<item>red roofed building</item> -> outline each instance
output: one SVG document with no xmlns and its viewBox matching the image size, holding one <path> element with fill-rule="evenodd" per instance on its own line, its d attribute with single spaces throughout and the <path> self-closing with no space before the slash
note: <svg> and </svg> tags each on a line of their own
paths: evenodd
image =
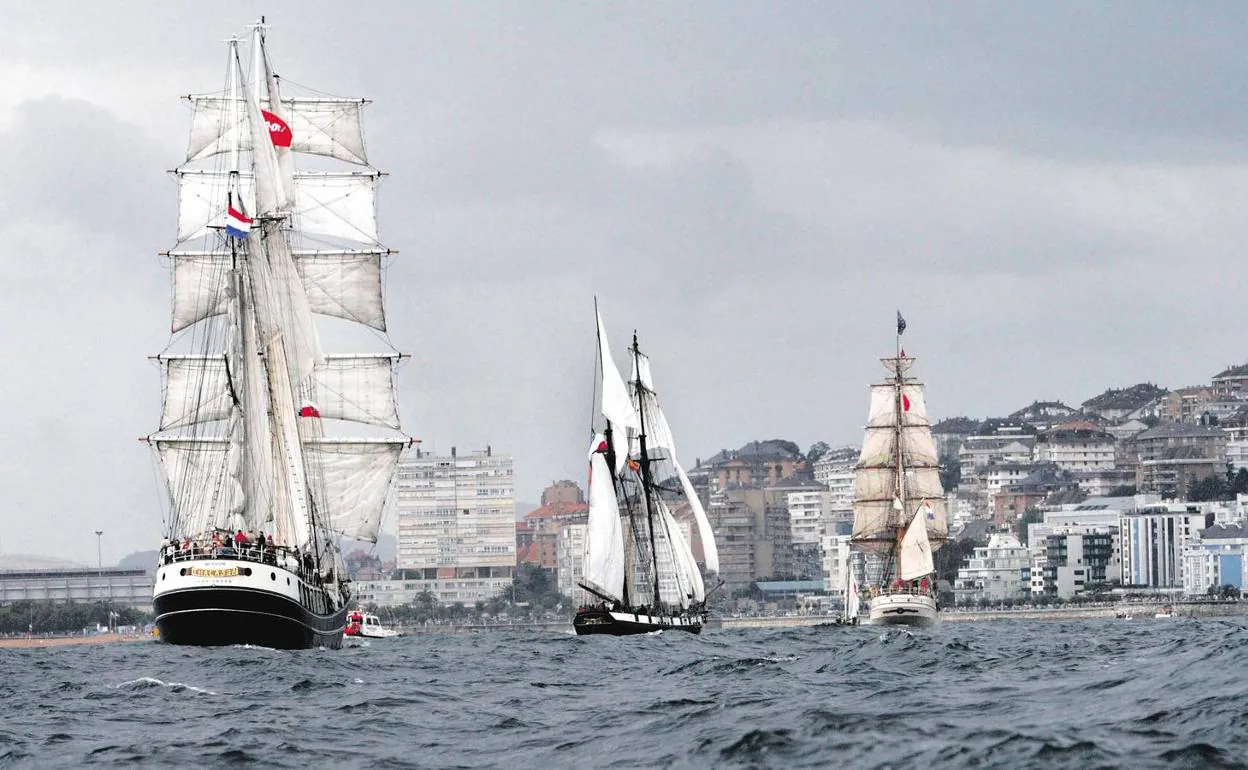
<svg viewBox="0 0 1248 770">
<path fill-rule="evenodd" d="M 527 563 L 535 563 L 548 570 L 555 570 L 557 566 L 557 548 L 562 529 L 569 524 L 586 524 L 588 519 L 588 505 L 583 502 L 550 502 L 527 514 L 524 520 L 532 534 L 532 545 L 536 552 L 536 558 L 527 560 Z"/>
</svg>

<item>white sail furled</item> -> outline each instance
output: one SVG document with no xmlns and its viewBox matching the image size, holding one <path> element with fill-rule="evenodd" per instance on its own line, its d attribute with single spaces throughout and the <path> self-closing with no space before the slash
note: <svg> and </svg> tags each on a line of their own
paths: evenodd
<svg viewBox="0 0 1248 770">
<path fill-rule="evenodd" d="M 326 438 L 307 443 L 305 449 L 313 498 L 319 510 L 328 512 L 328 522 L 331 529 L 349 538 L 375 542 L 381 524 L 386 498 L 403 449 L 408 443 L 406 439 L 342 439 Z"/>
<path fill-rule="evenodd" d="M 851 620 L 857 617 L 860 611 L 860 593 L 857 578 L 854 576 L 851 568 L 847 583 L 845 606 L 845 610 L 846 618 Z"/>
<path fill-rule="evenodd" d="M 229 379 L 227 362 L 223 355 L 172 355 L 157 358 L 165 367 L 165 386 L 164 405 L 159 429 L 163 431 L 230 418 L 234 404 Z"/>
<path fill-rule="evenodd" d="M 704 508 L 687 474 L 681 465 L 673 457 L 673 462 L 685 496 L 693 512 L 698 531 L 707 570 L 715 573 L 719 573 L 719 562 L 718 551 L 713 532 Z"/>
<path fill-rule="evenodd" d="M 230 524 L 233 501 L 233 483 L 226 463 L 229 444 L 224 438 L 212 439 L 164 438 L 156 437 L 154 441 L 172 500 L 171 525 L 175 536 L 192 536 L 217 527 L 224 528 Z"/>
<path fill-rule="evenodd" d="M 383 249 L 353 251 L 335 250 L 293 250 L 294 267 L 301 279 L 309 310 L 314 313 L 351 320 L 381 331 L 386 329 L 382 287 L 382 260 L 389 252 Z M 207 318 L 227 312 L 231 255 L 222 252 L 185 250 L 171 252 L 173 283 L 172 331 L 177 332 Z"/>
<path fill-rule="evenodd" d="M 935 570 L 932 549 L 928 539 L 924 518 L 916 516 L 907 528 L 900 544 L 899 557 L 899 576 L 902 580 L 911 581 L 932 574 Z"/>
<path fill-rule="evenodd" d="M 677 591 L 674 597 L 662 596 L 664 600 L 679 604 L 682 608 L 686 608 L 694 601 L 702 601 L 705 596 L 703 581 L 689 545 L 669 508 L 662 499 L 658 499 L 655 504 L 660 514 L 666 541 L 670 549 L 672 571 L 674 575 Z"/>
<path fill-rule="evenodd" d="M 309 387 L 309 397 L 322 418 L 347 420 L 398 429 L 399 423 L 393 376 L 394 366 L 400 356 L 392 354 L 370 355 L 328 355 L 314 373 Z"/>
<path fill-rule="evenodd" d="M 368 165 L 360 114 L 369 101 L 362 99 L 319 98 L 281 98 L 280 103 L 281 115 L 291 130 L 292 141 L 290 149 L 298 153 L 327 157 L 359 165 Z M 250 150 L 252 145 L 251 134 L 246 131 L 239 131 L 241 121 L 231 123 L 231 101 L 227 97 L 191 95 L 187 97 L 194 109 L 187 161 L 193 161 L 205 159 L 231 150 L 237 138 L 241 137 L 240 149 Z M 262 100 L 262 107 L 276 113 L 268 100 Z"/>
<path fill-rule="evenodd" d="M 622 600 L 625 576 L 625 562 L 619 506 L 612 478 L 612 470 L 607 464 L 604 452 L 598 449 L 606 440 L 600 434 L 595 439 L 590 451 L 589 508 L 584 548 L 583 585 L 603 597 L 617 601 Z"/>
<path fill-rule="evenodd" d="M 242 402 L 243 444 L 243 466 L 246 470 L 239 475 L 246 502 L 246 515 L 253 524 L 262 525 L 273 522 L 275 535 L 287 527 L 287 519 L 278 519 L 277 485 L 274 480 L 276 475 L 276 459 L 273 449 L 273 426 L 269 419 L 271 410 L 266 369 L 256 364 L 261 360 L 261 347 L 254 309 L 254 290 L 244 274 L 230 312 L 239 319 L 232 324 L 240 330 L 239 379 L 243 385 L 238 394 Z M 290 535 L 283 530 L 278 542 L 289 542 Z"/>
<path fill-rule="evenodd" d="M 374 246 L 378 243 L 376 211 L 376 191 L 380 174 L 376 172 L 343 172 L 309 171 L 295 173 L 293 180 L 295 205 L 292 213 L 297 230 L 301 235 L 324 239 L 337 239 Z M 205 236 L 213 229 L 223 227 L 227 209 L 230 172 L 200 169 L 179 169 L 176 173 L 179 180 L 179 219 L 177 241 L 183 243 Z M 246 211 L 263 213 L 262 203 L 256 200 L 253 175 L 241 172 L 238 176 L 239 194 Z M 285 201 L 285 192 L 274 194 L 274 201 Z M 274 155 L 272 161 L 276 172 L 277 161 Z"/>
</svg>

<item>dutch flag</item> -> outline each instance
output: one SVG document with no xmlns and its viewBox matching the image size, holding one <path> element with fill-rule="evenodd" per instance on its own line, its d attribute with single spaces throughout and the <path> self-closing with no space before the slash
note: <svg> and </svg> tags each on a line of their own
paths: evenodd
<svg viewBox="0 0 1248 770">
<path fill-rule="evenodd" d="M 237 208 L 231 204 L 227 209 L 225 229 L 226 234 L 236 238 L 245 239 L 249 237 L 252 221 L 252 219 L 247 217 L 240 207 Z"/>
</svg>

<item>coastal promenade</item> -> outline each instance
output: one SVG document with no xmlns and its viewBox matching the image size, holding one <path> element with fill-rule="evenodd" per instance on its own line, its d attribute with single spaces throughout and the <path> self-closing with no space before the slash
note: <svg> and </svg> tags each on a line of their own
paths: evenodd
<svg viewBox="0 0 1248 770">
<path fill-rule="evenodd" d="M 1186 602 L 1135 602 L 1041 608 L 1022 608 L 967 610 L 947 610 L 939 613 L 941 622 L 980 622 L 998 620 L 1037 620 L 1044 621 L 1112 619 L 1126 614 L 1133 619 L 1153 619 L 1160 610 L 1168 607 L 1175 618 L 1205 618 L 1248 615 L 1248 601 L 1190 601 Z M 754 629 L 775 629 L 835 625 L 839 615 L 832 613 L 773 616 L 709 617 L 706 626 L 706 631 Z M 496 631 L 526 631 L 571 634 L 573 630 L 570 621 L 551 620 L 547 621 L 516 623 L 469 623 L 398 627 L 403 634 L 472 633 Z"/>
<path fill-rule="evenodd" d="M 147 641 L 152 640 L 152 636 L 144 634 L 130 635 L 104 633 L 106 634 L 97 634 L 66 636 L 28 636 L 0 637 L 0 649 L 21 649 L 47 647 L 58 647 L 89 644 L 109 644 L 113 643 Z"/>
</svg>

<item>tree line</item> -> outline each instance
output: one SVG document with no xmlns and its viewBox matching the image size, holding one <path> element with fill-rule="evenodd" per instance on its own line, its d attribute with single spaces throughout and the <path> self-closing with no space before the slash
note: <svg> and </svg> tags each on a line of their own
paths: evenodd
<svg viewBox="0 0 1248 770">
<path fill-rule="evenodd" d="M 142 625 L 149 621 L 149 614 L 136 608 L 102 602 L 86 603 L 21 600 L 0 606 L 0 633 L 7 634 L 33 633 L 37 634 L 78 632 L 100 625 Z M 110 612 L 116 613 L 110 624 Z"/>
</svg>

